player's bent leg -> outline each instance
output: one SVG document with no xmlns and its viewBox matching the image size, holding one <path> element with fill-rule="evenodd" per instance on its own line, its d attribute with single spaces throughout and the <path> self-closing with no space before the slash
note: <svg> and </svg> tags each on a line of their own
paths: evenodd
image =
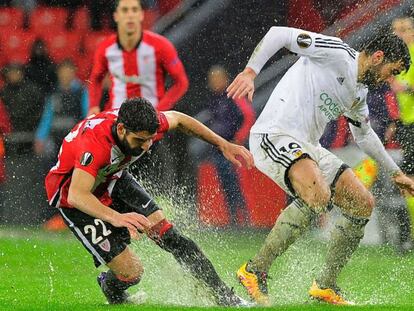
<svg viewBox="0 0 414 311">
<path fill-rule="evenodd" d="M 75 208 L 71 209 L 58 209 L 69 228 L 75 236 L 89 252 L 92 256 L 96 267 L 103 265 L 107 265 L 111 270 L 102 273 L 98 278 L 98 283 L 107 298 L 108 302 L 113 304 L 120 303 L 131 302 L 132 296 L 128 296 L 126 289 L 131 286 L 138 283 L 143 272 L 142 266 L 139 260 L 135 255 L 128 247 L 130 243 L 130 236 L 127 228 L 119 228 L 115 227 L 110 224 L 86 214 Z M 94 230 L 90 230 L 93 226 Z"/>
<path fill-rule="evenodd" d="M 294 193 L 305 202 L 308 207 L 318 213 L 325 212 L 331 198 L 331 193 L 330 188 L 316 162 L 310 158 L 306 157 L 299 160 L 292 165 L 287 172 L 288 179 L 292 192 Z"/>
<path fill-rule="evenodd" d="M 237 276 L 240 282 L 246 289 L 252 300 L 262 305 L 269 305 L 270 301 L 268 296 L 266 280 L 268 272 L 274 260 L 279 256 L 284 253 L 289 246 L 309 227 L 313 217 L 319 213 L 325 211 L 329 202 L 331 193 L 328 185 L 323 176 L 321 171 L 316 163 L 306 155 L 298 159 L 286 170 L 285 177 L 285 183 L 292 193 L 297 194 L 297 198 L 282 212 L 257 255 L 249 262 L 241 266 L 237 272 Z"/>
<path fill-rule="evenodd" d="M 333 200 L 336 205 L 341 209 L 342 214 L 336 223 L 331 235 L 331 239 L 325 263 L 322 268 L 321 274 L 311 288 L 309 292 L 312 297 L 331 303 L 349 304 L 341 295 L 336 283 L 339 274 L 357 248 L 364 234 L 364 228 L 368 221 L 374 207 L 374 200 L 372 196 L 369 192 L 356 177 L 351 169 L 346 169 L 338 179 L 335 186 L 335 194 Z"/>
<path fill-rule="evenodd" d="M 144 269 L 142 264 L 140 260 L 132 250 L 128 247 L 126 247 L 125 250 L 115 257 L 113 258 L 111 262 L 107 263 L 107 266 L 121 279 L 127 280 L 134 279 L 140 279 L 144 273 Z"/>
<path fill-rule="evenodd" d="M 127 292 L 127 289 L 132 286 L 138 284 L 142 276 L 144 269 L 138 257 L 127 247 L 124 251 L 117 256 L 110 262 L 106 265 L 111 269 L 106 272 L 102 272 L 97 279 L 99 286 L 107 299 L 109 304 L 117 304 L 130 303 L 139 304 L 144 302 L 146 297 L 142 292 L 136 294 L 132 296 Z"/>
<path fill-rule="evenodd" d="M 267 274 L 274 260 L 286 251 L 286 250 L 304 231 L 308 229 L 312 220 L 317 215 L 299 199 L 295 199 L 281 214 L 278 218 L 275 225 L 269 234 L 260 250 L 252 260 L 242 265 L 237 272 L 237 276 L 240 282 L 245 288 L 251 299 L 261 305 L 270 305 L 270 301 L 267 288 Z"/>
<path fill-rule="evenodd" d="M 335 188 L 335 194 L 333 198 L 333 202 L 340 208 L 342 212 L 353 217 L 359 218 L 363 218 L 367 219 L 370 217 L 375 205 L 375 201 L 373 196 L 366 188 L 356 176 L 352 170 L 348 168 L 339 177 L 336 183 Z"/>
<path fill-rule="evenodd" d="M 201 281 L 211 289 L 219 305 L 226 306 L 239 306 L 248 305 L 245 301 L 233 293 L 233 291 L 221 280 L 209 259 L 204 254 L 194 241 L 184 236 L 177 230 L 173 226 L 170 222 L 164 218 L 160 220 L 163 215 L 161 211 L 158 211 L 153 214 L 148 216 L 149 220 L 155 224 L 151 229 L 148 235 L 153 240 L 163 249 L 172 254 L 177 261 L 184 269 L 189 271 L 195 278 Z M 159 220 L 156 224 L 155 219 Z"/>
</svg>

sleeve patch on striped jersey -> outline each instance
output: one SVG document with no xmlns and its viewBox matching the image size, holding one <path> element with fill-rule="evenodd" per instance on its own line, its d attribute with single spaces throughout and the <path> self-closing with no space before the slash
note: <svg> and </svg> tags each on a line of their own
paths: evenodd
<svg viewBox="0 0 414 311">
<path fill-rule="evenodd" d="M 86 166 L 90 165 L 93 161 L 93 155 L 89 152 L 85 152 L 82 156 L 80 162 L 80 163 L 82 166 Z"/>
</svg>

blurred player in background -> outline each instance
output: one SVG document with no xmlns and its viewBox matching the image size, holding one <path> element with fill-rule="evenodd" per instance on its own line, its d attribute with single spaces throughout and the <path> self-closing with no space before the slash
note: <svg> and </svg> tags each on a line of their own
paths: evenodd
<svg viewBox="0 0 414 311">
<path fill-rule="evenodd" d="M 367 89 L 409 68 L 410 58 L 404 42 L 394 35 L 388 33 L 367 43 L 360 54 L 338 38 L 287 27 L 272 27 L 256 48 L 243 72 L 239 74 L 228 88 L 228 95 L 234 98 L 247 96 L 252 100 L 254 89 L 254 79 L 271 56 L 284 47 L 301 56 L 298 60 L 286 73 L 275 88 L 259 118 L 251 130 L 250 143 L 256 166 L 295 199 L 281 214 L 261 249 L 252 260 L 242 266 L 236 273 L 252 298 L 262 304 L 269 304 L 267 285 L 267 274 L 273 261 L 285 251 L 309 226 L 316 215 L 331 209 L 333 204 L 339 207 L 341 215 L 333 230 L 326 260 L 319 275 L 309 290 L 310 297 L 335 304 L 350 304 L 342 295 L 337 285 L 337 277 L 357 247 L 364 234 L 364 229 L 374 207 L 374 198 L 358 179 L 350 168 L 330 152 L 320 146 L 319 141 L 328 122 L 342 115 L 346 116 L 355 140 L 359 147 L 384 167 L 404 194 L 414 194 L 414 182 L 405 175 L 386 152 L 380 140 L 370 126 L 366 101 Z"/>
<path fill-rule="evenodd" d="M 403 158 L 402 168 L 405 173 L 411 176 L 414 176 L 414 97 L 414 68 L 412 65 L 409 70 L 400 74 L 394 79 L 390 83 L 393 90 L 396 94 L 400 112 L 400 119 L 397 126 L 396 135 L 397 140 L 401 146 Z M 414 58 L 414 20 L 410 17 L 396 18 L 392 24 L 393 31 L 398 36 L 406 43 L 410 52 L 411 60 Z M 408 208 L 411 215 L 411 223 L 413 223 L 414 217 L 414 197 L 408 197 L 407 200 Z"/>
<path fill-rule="evenodd" d="M 250 102 L 244 98 L 239 100 L 233 100 L 227 97 L 226 89 L 230 82 L 227 70 L 223 66 L 215 65 L 209 69 L 207 77 L 209 90 L 210 91 L 203 109 L 196 117 L 216 133 L 227 140 L 242 145 L 246 145 L 248 138 L 250 129 L 255 120 L 255 112 Z M 220 183 L 224 193 L 226 203 L 229 210 L 229 226 L 235 228 L 239 227 L 243 228 L 249 223 L 250 219 L 243 192 L 242 192 L 237 171 L 232 164 L 223 156 L 221 152 L 212 146 L 193 137 L 189 144 L 189 152 L 193 160 L 198 166 L 205 161 L 209 161 L 215 166 Z"/>
<path fill-rule="evenodd" d="M 100 112 L 99 104 L 102 91 L 102 81 L 108 72 L 112 82 L 112 87 L 110 91 L 110 99 L 105 108 L 110 109 L 118 108 L 126 98 L 141 96 L 149 100 L 158 111 L 170 110 L 180 98 L 184 95 L 188 88 L 188 79 L 183 65 L 178 56 L 176 49 L 169 40 L 162 36 L 142 29 L 142 22 L 145 16 L 139 0 L 117 0 L 115 9 L 114 19 L 117 25 L 117 34 L 109 37 L 99 45 L 95 54 L 90 80 L 89 92 L 90 96 L 90 106 L 89 115 Z M 165 88 L 165 77 L 167 73 L 172 79 L 172 85 L 167 91 Z"/>
<path fill-rule="evenodd" d="M 117 34 L 109 37 L 99 45 L 95 54 L 90 80 L 89 92 L 90 96 L 90 103 L 89 116 L 100 111 L 99 105 L 102 92 L 102 82 L 106 74 L 109 74 L 111 81 L 111 88 L 109 92 L 109 100 L 104 109 L 118 108 L 125 99 L 138 96 L 145 98 L 150 101 L 157 111 L 165 111 L 173 108 L 176 103 L 187 91 L 189 82 L 183 65 L 173 44 L 166 38 L 158 34 L 142 29 L 144 14 L 139 0 L 116 0 L 115 4 L 114 19 L 117 25 Z M 165 174 L 172 175 L 174 164 L 167 155 L 171 152 L 167 141 L 154 144 L 150 157 L 146 155 L 147 160 L 134 166 L 134 173 L 148 184 L 157 185 L 158 191 L 164 192 L 171 187 L 164 178 Z M 166 91 L 166 75 L 171 78 L 171 85 Z M 168 172 L 161 172 L 160 167 Z"/>
<path fill-rule="evenodd" d="M 61 147 L 57 164 L 51 169 L 45 180 L 47 194 L 50 205 L 57 208 L 76 237 L 92 255 L 96 266 L 107 265 L 109 270 L 100 274 L 97 281 L 110 304 L 117 304 L 131 302 L 140 303 L 142 296 L 131 297 L 126 290 L 130 287 L 139 283 L 143 273 L 143 267 L 139 259 L 128 246 L 132 234 L 143 231 L 159 246 L 173 255 L 177 261 L 197 279 L 209 286 L 219 304 L 224 306 L 243 305 L 244 301 L 222 282 L 211 263 L 192 240 L 182 235 L 166 218 L 160 208 L 128 171 L 130 164 L 138 160 L 149 150 L 153 142 L 159 140 L 166 131 L 177 129 L 205 140 L 218 148 L 228 160 L 240 166 L 243 159 L 249 168 L 253 163 L 253 159 L 248 150 L 241 146 L 230 143 L 194 119 L 184 114 L 173 111 L 158 114 L 150 102 L 142 98 L 127 99 L 119 109 L 107 111 L 88 118 L 77 124 L 65 138 Z"/>
</svg>

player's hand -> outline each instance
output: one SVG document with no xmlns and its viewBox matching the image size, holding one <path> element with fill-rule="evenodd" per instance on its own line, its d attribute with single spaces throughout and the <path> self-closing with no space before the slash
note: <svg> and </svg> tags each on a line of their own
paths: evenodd
<svg viewBox="0 0 414 311">
<path fill-rule="evenodd" d="M 223 146 L 219 146 L 219 148 L 223 154 L 225 158 L 234 164 L 239 167 L 240 167 L 244 166 L 240 160 L 241 157 L 243 159 L 246 165 L 249 169 L 254 166 L 254 162 L 252 154 L 245 147 L 231 143 L 227 142 Z"/>
<path fill-rule="evenodd" d="M 87 115 L 88 116 L 94 115 L 100 113 L 100 108 L 97 106 L 93 107 L 90 107 Z"/>
<path fill-rule="evenodd" d="M 252 103 L 254 91 L 254 81 L 256 74 L 252 69 L 247 67 L 244 71 L 237 75 L 233 82 L 229 85 L 227 89 L 228 97 L 232 97 L 234 99 L 243 98 L 241 97 L 247 96 Z"/>
<path fill-rule="evenodd" d="M 395 183 L 399 188 L 401 192 L 404 196 L 414 196 L 414 181 L 403 173 L 401 172 L 393 176 L 393 179 Z"/>
<path fill-rule="evenodd" d="M 128 228 L 129 231 L 136 232 L 137 230 L 140 232 L 147 232 L 152 225 L 152 223 L 144 216 L 134 212 L 130 212 L 132 213 L 125 213 L 123 214 L 119 213 L 112 219 L 111 224 L 116 227 L 124 227 Z"/>
<path fill-rule="evenodd" d="M 128 229 L 131 239 L 136 240 L 138 241 L 141 237 L 140 231 L 139 233 L 137 230 L 134 230 Z"/>
</svg>

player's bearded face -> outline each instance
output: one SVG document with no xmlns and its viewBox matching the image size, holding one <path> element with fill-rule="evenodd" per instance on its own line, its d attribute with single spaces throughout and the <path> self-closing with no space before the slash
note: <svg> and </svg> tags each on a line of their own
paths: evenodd
<svg viewBox="0 0 414 311">
<path fill-rule="evenodd" d="M 377 65 L 377 66 L 367 69 L 362 78 L 360 82 L 367 86 L 368 88 L 372 88 L 379 84 L 381 82 L 380 79 L 380 74 L 381 66 L 383 65 Z"/>
<path fill-rule="evenodd" d="M 122 139 L 120 141 L 122 145 L 123 152 L 125 155 L 134 156 L 138 156 L 145 150 L 141 148 L 141 145 L 139 145 L 132 147 L 127 138 L 127 135 L 124 135 Z"/>
</svg>

